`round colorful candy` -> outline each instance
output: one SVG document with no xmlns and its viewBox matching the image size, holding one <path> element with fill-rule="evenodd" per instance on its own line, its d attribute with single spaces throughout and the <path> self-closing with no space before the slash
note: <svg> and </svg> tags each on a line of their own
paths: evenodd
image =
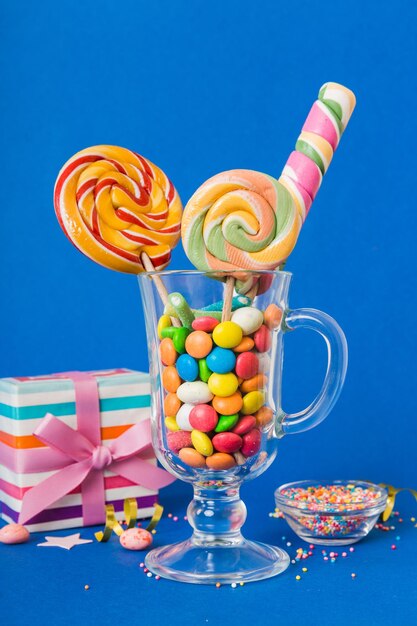
<svg viewBox="0 0 417 626">
<path fill-rule="evenodd" d="M 179 457 L 183 462 L 191 467 L 196 468 L 204 468 L 206 465 L 206 460 L 204 456 L 194 448 L 185 447 L 187 448 L 182 448 L 179 452 Z"/>
<path fill-rule="evenodd" d="M 180 430 L 187 431 L 191 431 L 194 429 L 191 425 L 189 420 L 190 414 L 195 405 L 186 403 L 181 406 L 176 416 L 176 422 Z"/>
<path fill-rule="evenodd" d="M 264 323 L 270 330 L 274 330 L 280 327 L 283 313 L 281 308 L 274 304 L 270 304 L 264 311 Z"/>
<path fill-rule="evenodd" d="M 23 525 L 16 523 L 10 523 L 0 529 L 0 542 L 6 544 L 17 544 L 24 543 L 28 541 L 30 537 L 30 533 Z"/>
<path fill-rule="evenodd" d="M 132 528 L 124 530 L 119 539 L 121 544 L 124 549 L 130 550 L 137 551 L 146 549 L 152 544 L 153 538 L 151 533 L 145 529 L 134 527 L 136 528 Z"/>
<path fill-rule="evenodd" d="M 178 354 L 174 346 L 172 339 L 167 337 L 162 340 L 159 346 L 159 351 L 161 360 L 163 364 L 167 366 L 174 365 L 176 361 Z"/>
<path fill-rule="evenodd" d="M 254 307 L 244 307 L 235 311 L 232 315 L 231 321 L 235 323 L 242 329 L 243 335 L 250 335 L 259 329 L 263 322 L 263 313 L 258 309 Z"/>
<path fill-rule="evenodd" d="M 214 447 L 218 452 L 231 453 L 237 452 L 241 447 L 242 445 L 242 438 L 238 435 L 234 433 L 230 432 L 223 432 L 215 435 L 212 440 L 212 443 Z"/>
<path fill-rule="evenodd" d="M 261 353 L 269 351 L 271 347 L 272 340 L 271 333 L 267 326 L 263 324 L 254 334 L 254 339 L 256 350 Z"/>
<path fill-rule="evenodd" d="M 174 416 L 169 416 L 165 418 L 165 425 L 167 429 L 173 432 L 180 430 L 180 428 Z"/>
<path fill-rule="evenodd" d="M 183 354 L 185 351 L 185 347 L 186 339 L 190 333 L 189 329 L 185 327 L 181 327 L 177 328 L 175 327 L 172 335 L 172 339 L 174 346 L 176 350 L 179 354 Z"/>
<path fill-rule="evenodd" d="M 162 382 L 164 387 L 168 392 L 175 393 L 179 387 L 181 383 L 181 381 L 175 366 L 172 365 L 165 368 L 162 374 Z"/>
<path fill-rule="evenodd" d="M 242 409 L 243 401 L 241 393 L 237 391 L 229 397 L 225 397 L 215 396 L 212 400 L 212 406 L 219 414 L 224 415 L 232 415 L 238 413 Z"/>
<path fill-rule="evenodd" d="M 199 376 L 202 381 L 207 383 L 212 373 L 208 366 L 207 365 L 207 360 L 205 359 L 199 359 L 198 364 L 199 372 Z"/>
<path fill-rule="evenodd" d="M 157 331 L 159 339 L 163 338 L 162 332 L 165 328 L 170 327 L 172 325 L 170 317 L 167 315 L 163 315 L 159 318 L 157 326 Z"/>
<path fill-rule="evenodd" d="M 266 406 L 262 406 L 255 414 L 256 421 L 258 425 L 258 426 L 263 427 L 268 425 L 272 422 L 273 418 L 273 413 L 272 409 Z"/>
<path fill-rule="evenodd" d="M 265 393 L 262 391 L 253 391 L 246 394 L 243 398 L 243 405 L 241 411 L 243 415 L 250 415 L 256 413 L 261 407 L 265 401 Z"/>
<path fill-rule="evenodd" d="M 243 335 L 242 330 L 239 325 L 231 321 L 225 321 L 216 326 L 214 330 L 212 335 L 214 343 L 221 348 L 232 349 L 240 344 Z"/>
<path fill-rule="evenodd" d="M 254 377 L 258 373 L 259 367 L 259 361 L 257 355 L 252 352 L 246 352 L 238 355 L 236 361 L 236 365 L 235 369 L 237 376 L 245 380 Z"/>
<path fill-rule="evenodd" d="M 241 436 L 252 430 L 256 425 L 256 418 L 251 415 L 241 417 L 238 422 L 234 428 L 233 428 L 232 432 Z"/>
<path fill-rule="evenodd" d="M 238 353 L 250 351 L 254 346 L 254 340 L 248 336 L 244 336 L 239 344 L 234 348 L 233 349 L 234 352 Z"/>
<path fill-rule="evenodd" d="M 213 470 L 226 470 L 231 468 L 235 466 L 236 462 L 233 456 L 230 454 L 219 452 L 217 452 L 206 458 L 207 467 Z"/>
<path fill-rule="evenodd" d="M 201 404 L 199 405 L 193 406 L 189 416 L 189 422 L 193 430 L 194 429 L 206 433 L 211 431 L 215 429 L 218 423 L 218 417 L 217 413 L 212 406 L 205 404 Z"/>
<path fill-rule="evenodd" d="M 198 366 L 198 362 L 193 357 L 188 354 L 181 354 L 176 363 L 177 372 L 182 380 L 189 382 L 195 381 L 198 376 L 199 370 Z"/>
<path fill-rule="evenodd" d="M 175 416 L 180 408 L 181 406 L 181 402 L 175 393 L 169 393 L 165 396 L 164 403 L 164 414 L 167 416 Z"/>
<path fill-rule="evenodd" d="M 204 358 L 209 354 L 212 348 L 213 343 L 211 338 L 209 334 L 203 331 L 192 331 L 188 336 L 185 342 L 185 348 L 188 354 L 195 358 L 199 359 Z"/>
<path fill-rule="evenodd" d="M 176 389 L 177 395 L 180 400 L 185 403 L 193 404 L 197 404 L 208 403 L 213 399 L 213 395 L 208 386 L 208 384 L 201 381 L 196 381 L 194 382 L 186 382 L 182 384 Z"/>
<path fill-rule="evenodd" d="M 210 390 L 214 396 L 229 397 L 237 391 L 239 384 L 236 375 L 230 372 L 226 374 L 221 374 L 213 373 L 210 377 L 208 381 L 208 386 Z"/>
<path fill-rule="evenodd" d="M 230 415 L 220 415 L 215 431 L 216 433 L 221 432 L 232 430 L 236 424 L 239 418 L 238 413 Z"/>
<path fill-rule="evenodd" d="M 240 386 L 241 392 L 246 394 L 251 391 L 262 390 L 266 386 L 267 380 L 267 375 L 259 373 L 254 376 L 253 377 L 243 381 Z"/>
<path fill-rule="evenodd" d="M 192 430 L 191 437 L 192 443 L 195 449 L 201 454 L 206 457 L 213 454 L 213 445 L 211 440 L 209 436 L 203 432 L 196 430 Z"/>
<path fill-rule="evenodd" d="M 242 436 L 243 441 L 242 446 L 240 450 L 243 455 L 247 457 L 255 456 L 259 450 L 261 446 L 261 433 L 255 428 L 249 432 Z"/>
<path fill-rule="evenodd" d="M 193 330 L 198 330 L 206 332 L 210 334 L 219 323 L 219 320 L 213 317 L 209 316 L 203 316 L 197 318 L 192 322 L 192 326 Z"/>
<path fill-rule="evenodd" d="M 208 366 L 214 373 L 221 374 L 225 374 L 232 371 L 234 369 L 236 361 L 236 357 L 233 351 L 228 349 L 221 348 L 216 346 L 210 353 L 207 357 L 206 361 Z"/>
</svg>

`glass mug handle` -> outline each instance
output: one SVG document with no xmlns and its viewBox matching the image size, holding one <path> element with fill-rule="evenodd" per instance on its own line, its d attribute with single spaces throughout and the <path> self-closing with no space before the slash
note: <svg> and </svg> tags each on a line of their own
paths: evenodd
<svg viewBox="0 0 417 626">
<path fill-rule="evenodd" d="M 287 414 L 281 409 L 278 413 L 276 424 L 276 433 L 279 438 L 287 434 L 295 434 L 303 432 L 315 427 L 326 418 L 334 406 L 342 390 L 346 374 L 348 359 L 348 350 L 345 336 L 341 328 L 333 318 L 325 313 L 314 309 L 302 308 L 288 311 L 284 316 L 283 327 L 284 332 L 292 331 L 298 328 L 307 328 L 319 333 L 326 342 L 328 358 L 327 369 L 322 387 L 319 393 L 312 403 L 303 411 L 292 414 Z"/>
</svg>

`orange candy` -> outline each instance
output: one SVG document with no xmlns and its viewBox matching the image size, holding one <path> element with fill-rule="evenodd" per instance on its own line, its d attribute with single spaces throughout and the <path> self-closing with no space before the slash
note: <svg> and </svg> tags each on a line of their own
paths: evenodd
<svg viewBox="0 0 417 626">
<path fill-rule="evenodd" d="M 283 313 L 281 308 L 274 304 L 270 304 L 264 312 L 264 322 L 267 327 L 271 330 L 277 329 L 281 323 Z"/>
<path fill-rule="evenodd" d="M 162 382 L 164 387 L 168 392 L 175 393 L 180 385 L 181 384 L 181 380 L 176 369 L 172 364 L 164 369 L 162 376 Z"/>
<path fill-rule="evenodd" d="M 212 401 L 212 405 L 215 410 L 221 415 L 232 415 L 239 412 L 243 406 L 243 402 L 242 397 L 239 391 L 237 391 L 230 396 L 226 397 L 215 396 Z"/>
<path fill-rule="evenodd" d="M 247 393 L 251 391 L 254 391 L 265 388 L 267 381 L 267 377 L 263 374 L 256 374 L 256 375 L 242 382 L 240 386 L 241 393 Z"/>
<path fill-rule="evenodd" d="M 198 468 L 202 468 L 206 466 L 206 460 L 204 456 L 193 448 L 185 447 L 180 450 L 178 454 L 180 458 L 183 462 L 191 467 Z"/>
<path fill-rule="evenodd" d="M 215 470 L 225 470 L 230 468 L 236 465 L 236 461 L 232 455 L 227 453 L 216 453 L 206 458 L 206 463 L 208 468 Z"/>
<path fill-rule="evenodd" d="M 185 344 L 185 348 L 188 354 L 193 357 L 198 359 L 205 358 L 210 352 L 212 348 L 213 344 L 211 337 L 209 334 L 203 331 L 194 331 L 188 335 Z"/>
<path fill-rule="evenodd" d="M 175 393 L 168 393 L 164 400 L 164 412 L 165 416 L 176 416 L 181 406 L 181 402 Z"/>
<path fill-rule="evenodd" d="M 167 366 L 174 365 L 178 356 L 175 348 L 172 339 L 167 337 L 162 340 L 159 347 L 160 357 L 163 364 Z"/>
<path fill-rule="evenodd" d="M 239 344 L 234 348 L 233 349 L 234 352 L 239 352 L 237 353 L 245 352 L 251 350 L 254 346 L 254 340 L 248 336 L 244 336 Z"/>
<path fill-rule="evenodd" d="M 271 408 L 264 406 L 263 406 L 256 412 L 254 416 L 256 419 L 258 425 L 262 427 L 267 425 L 272 421 L 273 417 L 273 412 Z"/>
</svg>

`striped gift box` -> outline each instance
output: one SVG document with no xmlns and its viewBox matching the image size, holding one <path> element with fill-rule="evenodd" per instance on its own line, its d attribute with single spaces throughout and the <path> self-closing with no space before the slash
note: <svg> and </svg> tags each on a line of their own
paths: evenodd
<svg viewBox="0 0 417 626">
<path fill-rule="evenodd" d="M 0 515 L 6 522 L 16 522 L 20 512 L 24 493 L 55 472 L 28 471 L 28 456 L 35 451 L 38 459 L 45 459 L 45 467 L 54 466 L 54 452 L 32 434 L 47 413 L 51 413 L 76 431 L 77 423 L 74 382 L 59 375 L 7 378 L 0 380 Z M 102 444 L 105 445 L 125 432 L 128 428 L 150 417 L 150 396 L 149 375 L 126 369 L 88 372 L 97 380 L 99 396 Z M 79 487 L 40 513 L 26 526 L 32 531 L 43 531 L 83 526 L 81 499 L 81 488 Z M 137 485 L 104 469 L 104 482 L 106 503 L 114 505 L 117 519 L 123 519 L 123 500 L 128 497 L 137 497 L 140 518 L 151 516 L 158 492 Z M 156 460 L 151 449 L 140 456 L 156 465 Z M 59 469 L 59 464 L 53 470 Z"/>
</svg>

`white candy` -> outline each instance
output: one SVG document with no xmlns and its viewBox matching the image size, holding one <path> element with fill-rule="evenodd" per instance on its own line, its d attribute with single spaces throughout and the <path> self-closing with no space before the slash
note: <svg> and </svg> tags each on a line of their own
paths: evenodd
<svg viewBox="0 0 417 626">
<path fill-rule="evenodd" d="M 181 430 L 192 431 L 193 427 L 190 425 L 189 418 L 190 413 L 193 409 L 195 405 L 188 403 L 182 405 L 179 410 L 176 416 L 176 421 L 178 426 Z"/>
<path fill-rule="evenodd" d="M 207 384 L 201 381 L 197 381 L 195 382 L 186 382 L 179 386 L 177 390 L 177 395 L 180 400 L 184 403 L 197 404 L 201 404 L 209 402 L 213 399 L 213 394 L 211 393 Z"/>
<path fill-rule="evenodd" d="M 263 313 L 259 309 L 252 307 L 243 307 L 238 309 L 232 314 L 231 321 L 235 323 L 240 326 L 243 332 L 243 335 L 249 335 L 255 332 L 259 329 L 263 322 Z"/>
</svg>

